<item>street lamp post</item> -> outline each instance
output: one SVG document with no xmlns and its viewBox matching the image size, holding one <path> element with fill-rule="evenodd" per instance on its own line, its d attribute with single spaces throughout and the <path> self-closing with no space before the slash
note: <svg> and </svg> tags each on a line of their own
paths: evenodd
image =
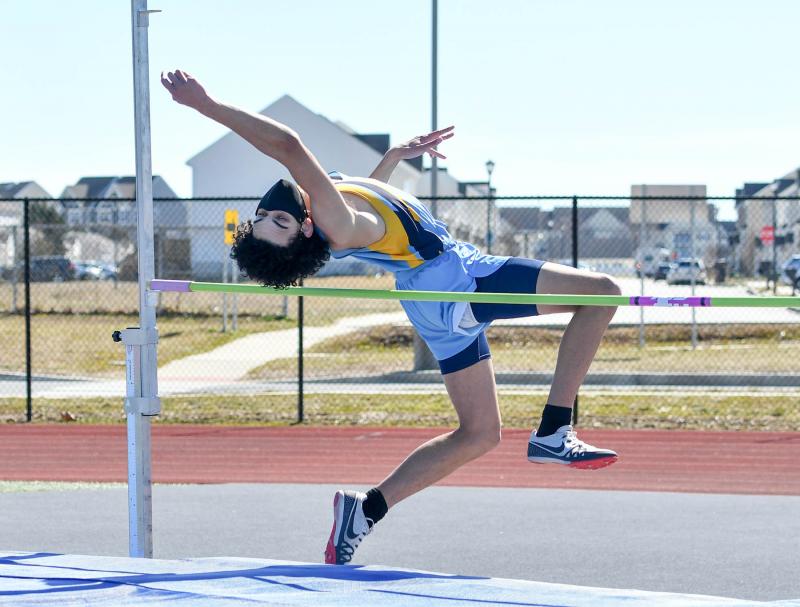
<svg viewBox="0 0 800 607">
<path fill-rule="evenodd" d="M 485 164 L 488 176 L 487 183 L 487 215 L 486 219 L 487 223 L 486 230 L 486 234 L 487 254 L 492 254 L 492 249 L 493 232 L 492 227 L 492 219 L 493 215 L 492 210 L 493 203 L 492 198 L 492 192 L 491 179 L 495 164 L 492 160 L 487 160 Z"/>
</svg>

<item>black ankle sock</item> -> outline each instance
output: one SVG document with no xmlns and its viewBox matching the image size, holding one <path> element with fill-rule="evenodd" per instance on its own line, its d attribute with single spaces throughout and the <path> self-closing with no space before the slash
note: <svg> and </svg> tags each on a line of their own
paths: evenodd
<svg viewBox="0 0 800 607">
<path fill-rule="evenodd" d="M 572 408 L 557 406 L 547 404 L 544 408 L 542 413 L 541 422 L 536 432 L 537 437 L 547 436 L 553 434 L 559 428 L 565 425 L 569 425 L 572 417 Z"/>
<path fill-rule="evenodd" d="M 371 519 L 374 524 L 381 520 L 386 514 L 388 510 L 388 507 L 382 494 L 377 488 L 372 488 L 367 492 L 367 496 L 363 503 L 363 511 L 366 518 Z"/>
</svg>

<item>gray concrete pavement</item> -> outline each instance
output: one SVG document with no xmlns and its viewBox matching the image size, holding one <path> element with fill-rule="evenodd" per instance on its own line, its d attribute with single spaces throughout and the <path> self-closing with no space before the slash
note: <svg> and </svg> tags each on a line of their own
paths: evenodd
<svg viewBox="0 0 800 607">
<path fill-rule="evenodd" d="M 563 490 L 434 487 L 399 504 L 360 547 L 354 562 L 467 574 L 495 576 L 582 585 L 718 595 L 753 600 L 800 599 L 800 497 L 721 495 Z M 299 485 L 232 485 L 158 486 L 154 488 L 154 541 L 156 558 L 239 556 L 319 562 L 330 530 L 333 486 Z M 118 487 L 93 489 L 0 493 L 0 549 L 81 554 L 127 555 L 126 490 Z"/>
<path fill-rule="evenodd" d="M 692 394 L 712 390 L 716 395 L 759 396 L 775 394 L 791 398 L 800 398 L 800 375 L 747 376 L 743 375 L 671 375 L 666 377 L 655 374 L 637 374 L 602 376 L 590 374 L 580 389 L 582 394 L 632 393 L 655 396 L 663 395 L 666 390 L 671 394 Z M 314 380 L 306 379 L 304 383 L 304 394 L 372 394 L 381 393 L 404 394 L 445 392 L 444 385 L 438 372 L 394 373 L 389 376 Z M 201 394 L 251 395 L 268 394 L 297 394 L 297 381 L 196 381 L 159 382 L 159 396 Z M 68 399 L 99 397 L 124 397 L 126 387 L 122 381 L 70 380 L 69 379 L 33 380 L 33 398 Z M 552 381 L 552 373 L 512 374 L 497 373 L 498 393 L 540 393 L 548 390 Z M 24 377 L 0 376 L 0 398 L 24 398 L 27 393 Z"/>
</svg>

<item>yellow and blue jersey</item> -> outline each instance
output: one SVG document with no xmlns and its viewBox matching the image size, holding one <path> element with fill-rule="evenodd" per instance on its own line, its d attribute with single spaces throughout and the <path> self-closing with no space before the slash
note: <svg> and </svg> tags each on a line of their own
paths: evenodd
<svg viewBox="0 0 800 607">
<path fill-rule="evenodd" d="M 351 256 L 370 262 L 396 274 L 404 271 L 416 269 L 454 246 L 455 242 L 447 231 L 445 224 L 435 219 L 424 205 L 412 195 L 385 183 L 373 179 L 345 177 L 338 173 L 332 173 L 331 177 L 337 190 L 360 198 L 368 202 L 382 218 L 385 224 L 385 234 L 381 239 L 363 248 L 332 251 L 332 256 L 336 258 Z"/>
</svg>

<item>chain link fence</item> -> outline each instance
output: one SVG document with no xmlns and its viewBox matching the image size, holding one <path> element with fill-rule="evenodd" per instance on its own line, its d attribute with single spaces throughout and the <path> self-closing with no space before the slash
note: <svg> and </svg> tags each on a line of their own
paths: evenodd
<svg viewBox="0 0 800 607">
<path fill-rule="evenodd" d="M 414 334 L 398 302 L 199 293 L 161 293 L 159 303 L 159 387 L 164 402 L 161 421 L 211 423 L 292 423 L 449 425 L 456 421 L 435 363 Z M 453 235 L 491 253 L 536 258 L 615 276 L 626 295 L 794 295 L 800 266 L 800 199 L 770 191 L 733 198 L 706 197 L 704 190 L 635 186 L 630 197 L 528 197 L 440 198 L 428 202 Z M 7 422 L 42 421 L 123 422 L 124 349 L 111 341 L 111 331 L 139 323 L 135 215 L 118 200 L 85 200 L 79 212 L 70 200 L 0 200 L 0 419 Z M 696 309 L 618 308 L 578 398 L 581 426 L 800 429 L 800 312 L 792 309 Z M 155 203 L 156 277 L 220 282 L 238 280 L 222 236 L 225 209 L 237 209 L 243 218 L 251 214 L 257 199 L 157 199 Z M 497 323 L 488 331 L 505 425 L 530 426 L 545 402 L 561 335 L 570 315 L 551 315 Z M 347 258 L 330 261 L 306 286 L 392 289 L 393 278 L 375 266 Z"/>
</svg>

